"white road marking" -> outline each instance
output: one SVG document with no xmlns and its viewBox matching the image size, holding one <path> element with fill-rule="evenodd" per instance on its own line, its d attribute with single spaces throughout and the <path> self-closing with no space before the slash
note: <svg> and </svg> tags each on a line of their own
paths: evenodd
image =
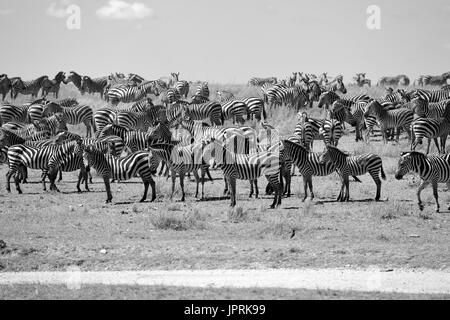
<svg viewBox="0 0 450 320">
<path fill-rule="evenodd" d="M 29 284 L 66 285 L 73 290 L 85 285 L 122 285 L 203 287 L 219 288 L 223 287 L 234 288 L 274 288 L 324 290 L 346 290 L 370 292 L 390 292 L 420 294 L 450 294 L 450 270 L 443 271 L 431 270 L 395 270 L 388 273 L 378 269 L 359 270 L 355 269 L 294 269 L 226 270 L 175 270 L 153 271 L 102 271 L 98 272 L 82 271 L 77 271 L 72 268 L 66 272 L 8 272 L 0 273 L 0 285 Z"/>
</svg>

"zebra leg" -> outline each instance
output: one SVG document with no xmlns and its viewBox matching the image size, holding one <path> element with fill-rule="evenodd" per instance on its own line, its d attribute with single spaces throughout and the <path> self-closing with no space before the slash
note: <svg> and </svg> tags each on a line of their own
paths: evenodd
<svg viewBox="0 0 450 320">
<path fill-rule="evenodd" d="M 435 212 L 439 213 L 440 207 L 438 200 L 438 186 L 437 182 L 433 181 L 432 185 L 433 191 L 433 195 L 435 199 L 436 203 L 436 207 Z"/>
<path fill-rule="evenodd" d="M 237 206 L 236 205 L 236 179 L 234 178 L 229 177 L 228 180 L 229 180 L 230 190 L 230 194 L 231 202 L 230 206 L 233 207 Z"/>
<path fill-rule="evenodd" d="M 345 186 L 344 179 L 341 175 L 340 177 L 341 181 L 341 187 L 339 195 L 337 199 L 338 202 L 343 202 L 344 200 L 345 190 L 344 192 Z"/>
<path fill-rule="evenodd" d="M 258 180 L 256 179 L 254 180 L 253 181 L 255 189 L 255 199 L 259 199 L 259 195 Z"/>
<path fill-rule="evenodd" d="M 252 198 L 254 191 L 253 184 L 253 180 L 250 179 L 249 181 L 250 187 L 250 191 L 249 198 Z"/>
<path fill-rule="evenodd" d="M 375 172 L 370 172 L 370 174 L 372 177 L 376 185 L 376 194 L 375 201 L 379 201 L 381 193 L 381 180 L 379 178 L 379 172 L 378 170 Z"/>
<path fill-rule="evenodd" d="M 199 189 L 200 180 L 197 170 L 194 170 L 193 173 L 196 183 L 196 189 L 195 198 L 197 198 L 198 197 Z"/>
<path fill-rule="evenodd" d="M 447 191 L 450 191 L 450 182 L 447 182 L 446 184 L 447 188 Z M 450 210 L 450 206 L 446 209 L 449 210 Z"/>
<path fill-rule="evenodd" d="M 79 184 L 81 180 L 84 180 L 85 186 L 85 190 L 89 192 L 90 191 L 88 185 L 88 173 L 90 176 L 90 174 L 85 167 L 83 167 L 80 169 L 79 178 Z"/>
<path fill-rule="evenodd" d="M 15 180 L 16 189 L 20 195 L 21 193 L 22 195 L 22 191 L 20 187 L 20 180 L 17 174 L 16 174 L 14 178 Z"/>
<path fill-rule="evenodd" d="M 182 195 L 181 202 L 184 202 L 185 200 L 184 182 L 184 172 L 181 172 L 179 173 L 180 177 L 180 186 L 182 191 Z"/>
<path fill-rule="evenodd" d="M 150 184 L 149 181 L 144 180 L 144 179 L 145 178 L 141 177 L 144 184 L 144 192 L 143 196 L 139 202 L 145 202 L 145 201 L 147 197 L 148 189 Z"/>
<path fill-rule="evenodd" d="M 344 201 L 348 202 L 349 200 L 349 178 L 350 177 L 346 176 L 344 177 L 345 191 Z"/>
<path fill-rule="evenodd" d="M 423 212 L 424 206 L 421 200 L 420 195 L 422 191 L 423 190 L 431 183 L 428 181 L 423 180 L 420 185 L 417 191 L 418 205 L 421 212 L 422 210 Z"/>
<path fill-rule="evenodd" d="M 152 189 L 152 197 L 150 202 L 154 202 L 156 198 L 156 187 L 154 179 L 151 176 L 149 182 Z"/>
<path fill-rule="evenodd" d="M 111 203 L 113 197 L 112 197 L 110 185 L 110 177 L 108 176 L 103 176 L 104 183 L 106 188 L 107 198 L 106 203 Z"/>
<path fill-rule="evenodd" d="M 226 177 L 224 177 L 225 189 L 224 187 L 223 195 L 227 195 L 229 194 L 228 181 Z"/>
<path fill-rule="evenodd" d="M 315 196 L 313 191 L 312 176 L 310 176 L 308 180 L 309 187 L 311 195 L 310 199 L 313 200 Z"/>
<path fill-rule="evenodd" d="M 209 170 L 207 166 L 206 169 L 203 169 L 203 166 L 201 169 L 201 177 L 202 191 L 201 200 L 204 200 L 204 188 L 205 176 L 205 172 L 208 172 L 209 175 Z"/>
<path fill-rule="evenodd" d="M 59 170 L 59 177 L 58 182 L 61 182 L 62 180 L 62 170 Z"/>
<path fill-rule="evenodd" d="M 15 172 L 10 169 L 7 173 L 6 176 L 6 189 L 9 194 L 11 192 L 10 185 L 10 179 L 11 177 L 14 173 Z"/>
<path fill-rule="evenodd" d="M 176 178 L 176 174 L 173 170 L 171 171 L 172 175 L 171 173 L 172 183 L 172 187 L 170 199 L 171 201 L 173 200 L 173 196 L 175 189 Z M 181 175 L 180 178 L 181 180 Z"/>
</svg>

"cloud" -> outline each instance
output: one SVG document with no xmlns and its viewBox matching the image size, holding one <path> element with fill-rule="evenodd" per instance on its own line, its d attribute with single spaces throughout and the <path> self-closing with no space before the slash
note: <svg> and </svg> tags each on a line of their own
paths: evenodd
<svg viewBox="0 0 450 320">
<path fill-rule="evenodd" d="M 51 3 L 49 7 L 47 8 L 46 13 L 48 15 L 57 18 L 64 18 L 68 16 L 69 14 L 67 11 L 67 7 L 73 3 L 69 0 L 60 0 L 59 2 L 55 2 Z"/>
<path fill-rule="evenodd" d="M 149 17 L 154 17 L 154 10 L 148 7 L 144 4 L 139 2 L 129 3 L 125 1 L 119 0 L 110 0 L 108 4 L 100 8 L 96 12 L 97 16 L 102 19 L 113 19 L 124 20 L 143 19 Z"/>
<path fill-rule="evenodd" d="M 0 9 L 0 16 L 5 16 L 10 15 L 14 13 L 14 10 L 12 9 Z"/>
</svg>

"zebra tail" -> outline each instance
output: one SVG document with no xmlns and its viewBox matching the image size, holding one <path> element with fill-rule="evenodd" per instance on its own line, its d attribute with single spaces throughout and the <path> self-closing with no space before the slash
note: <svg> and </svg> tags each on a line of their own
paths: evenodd
<svg viewBox="0 0 450 320">
<path fill-rule="evenodd" d="M 381 166 L 381 176 L 383 180 L 386 180 L 386 176 L 382 165 Z"/>
<path fill-rule="evenodd" d="M 265 104 L 263 104 L 262 108 L 262 112 L 264 120 L 268 119 L 267 118 L 267 114 L 265 108 Z"/>
</svg>

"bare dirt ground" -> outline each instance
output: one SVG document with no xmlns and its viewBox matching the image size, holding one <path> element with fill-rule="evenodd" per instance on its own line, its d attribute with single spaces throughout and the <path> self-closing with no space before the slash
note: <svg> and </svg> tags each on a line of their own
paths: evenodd
<svg viewBox="0 0 450 320">
<path fill-rule="evenodd" d="M 40 172 L 30 170 L 29 184 L 21 186 L 25 194 L 6 194 L 4 180 L 7 169 L 4 165 L 0 167 L 0 218 L 0 238 L 7 245 L 0 249 L 0 268 L 2 272 L 19 271 L 63 271 L 75 266 L 84 271 L 131 270 L 304 268 L 366 268 L 374 266 L 384 269 L 420 269 L 447 270 L 450 265 L 450 228 L 447 195 L 442 185 L 439 189 L 442 212 L 435 213 L 431 188 L 424 191 L 422 195 L 426 206 L 423 212 L 418 211 L 415 194 L 420 180 L 409 174 L 403 181 L 394 180 L 394 175 L 400 151 L 409 150 L 408 142 L 402 138 L 400 145 L 389 143 L 386 147 L 379 139 L 368 145 L 362 142 L 355 143 L 353 133 L 342 138 L 339 147 L 353 153 L 373 152 L 381 155 L 387 176 L 382 186 L 382 202 L 374 202 L 375 185 L 369 175 L 361 176 L 362 183 L 350 182 L 350 203 L 336 203 L 341 181 L 336 174 L 326 177 L 316 177 L 313 181 L 316 197 L 312 202 L 301 202 L 302 187 L 301 176 L 293 177 L 292 185 L 293 197 L 283 200 L 281 207 L 275 210 L 268 210 L 273 197 L 264 195 L 265 178 L 259 180 L 261 199 L 248 199 L 249 186 L 247 181 L 238 182 L 238 210 L 229 211 L 229 199 L 223 197 L 223 184 L 221 171 L 213 171 L 214 182 L 205 182 L 206 202 L 194 199 L 195 183 L 186 182 L 186 203 L 169 200 L 170 180 L 160 177 L 156 177 L 158 198 L 156 202 L 137 203 L 143 191 L 143 186 L 139 179 L 112 185 L 113 204 L 104 204 L 106 196 L 101 178 L 94 176 L 91 192 L 79 194 L 75 192 L 76 173 L 65 173 L 63 181 L 58 185 L 62 193 L 44 192 L 39 182 Z M 286 131 L 291 132 L 294 120 L 284 123 L 285 116 L 274 114 L 271 121 Z M 322 151 L 323 145 L 317 141 L 314 151 Z M 175 200 L 181 198 L 177 181 Z M 85 133 L 80 126 L 77 131 Z"/>
</svg>

